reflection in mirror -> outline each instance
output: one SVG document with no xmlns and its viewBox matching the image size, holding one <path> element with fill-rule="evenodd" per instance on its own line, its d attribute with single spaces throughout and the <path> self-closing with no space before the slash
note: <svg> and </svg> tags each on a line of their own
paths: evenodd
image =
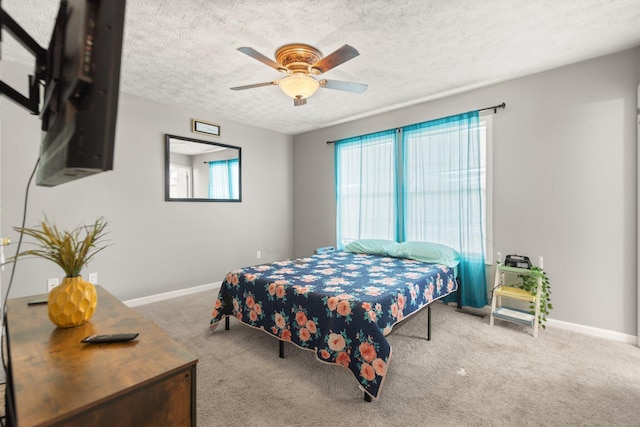
<svg viewBox="0 0 640 427">
<path fill-rule="evenodd" d="M 171 135 L 166 134 L 165 187 L 165 201 L 224 201 L 241 202 L 241 148 L 229 145 Z"/>
</svg>

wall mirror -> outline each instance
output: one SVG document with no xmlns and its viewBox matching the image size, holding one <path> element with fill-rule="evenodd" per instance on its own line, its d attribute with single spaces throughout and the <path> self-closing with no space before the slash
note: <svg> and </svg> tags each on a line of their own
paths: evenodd
<svg viewBox="0 0 640 427">
<path fill-rule="evenodd" d="M 165 187 L 165 201 L 198 201 L 241 202 L 241 148 L 224 144 L 166 134 Z"/>
</svg>

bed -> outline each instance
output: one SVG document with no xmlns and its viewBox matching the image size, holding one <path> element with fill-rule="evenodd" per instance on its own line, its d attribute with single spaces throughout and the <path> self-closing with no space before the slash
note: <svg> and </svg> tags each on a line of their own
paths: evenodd
<svg viewBox="0 0 640 427">
<path fill-rule="evenodd" d="M 349 368 L 364 391 L 366 400 L 378 399 L 391 359 L 392 349 L 386 337 L 397 323 L 458 289 L 455 272 L 457 260 L 437 263 L 390 255 L 407 255 L 393 246 L 394 251 L 387 248 L 377 251 L 368 246 L 351 251 L 331 251 L 302 258 L 248 267 L 228 273 L 220 288 L 212 313 L 211 328 L 215 330 L 222 320 L 232 316 L 244 324 L 264 331 L 278 338 L 282 357 L 282 342 L 290 342 L 315 353 L 318 360 Z"/>
</svg>

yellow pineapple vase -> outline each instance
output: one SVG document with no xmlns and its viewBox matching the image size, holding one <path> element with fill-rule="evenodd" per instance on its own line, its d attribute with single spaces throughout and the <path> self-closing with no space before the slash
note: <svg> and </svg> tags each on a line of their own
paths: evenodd
<svg viewBox="0 0 640 427">
<path fill-rule="evenodd" d="M 48 297 L 48 315 L 52 323 L 61 328 L 68 328 L 78 326 L 87 322 L 94 315 L 97 305 L 97 293 L 95 287 L 92 283 L 83 280 L 81 276 L 74 277 L 65 277 L 61 284 L 51 290 Z"/>
</svg>

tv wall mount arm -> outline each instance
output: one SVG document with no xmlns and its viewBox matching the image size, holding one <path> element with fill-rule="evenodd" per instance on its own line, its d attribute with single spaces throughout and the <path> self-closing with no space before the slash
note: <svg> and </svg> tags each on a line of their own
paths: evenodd
<svg viewBox="0 0 640 427">
<path fill-rule="evenodd" d="M 35 71 L 35 75 L 29 75 L 29 96 L 28 98 L 0 80 L 0 94 L 8 96 L 12 100 L 26 109 L 35 115 L 39 115 L 39 108 L 40 94 L 38 81 L 44 79 L 46 72 L 46 63 L 47 51 L 38 44 L 0 5 L 0 30 L 5 29 L 26 49 L 33 54 L 36 60 Z M 0 33 L 0 43 L 1 41 L 1 31 Z"/>
</svg>

